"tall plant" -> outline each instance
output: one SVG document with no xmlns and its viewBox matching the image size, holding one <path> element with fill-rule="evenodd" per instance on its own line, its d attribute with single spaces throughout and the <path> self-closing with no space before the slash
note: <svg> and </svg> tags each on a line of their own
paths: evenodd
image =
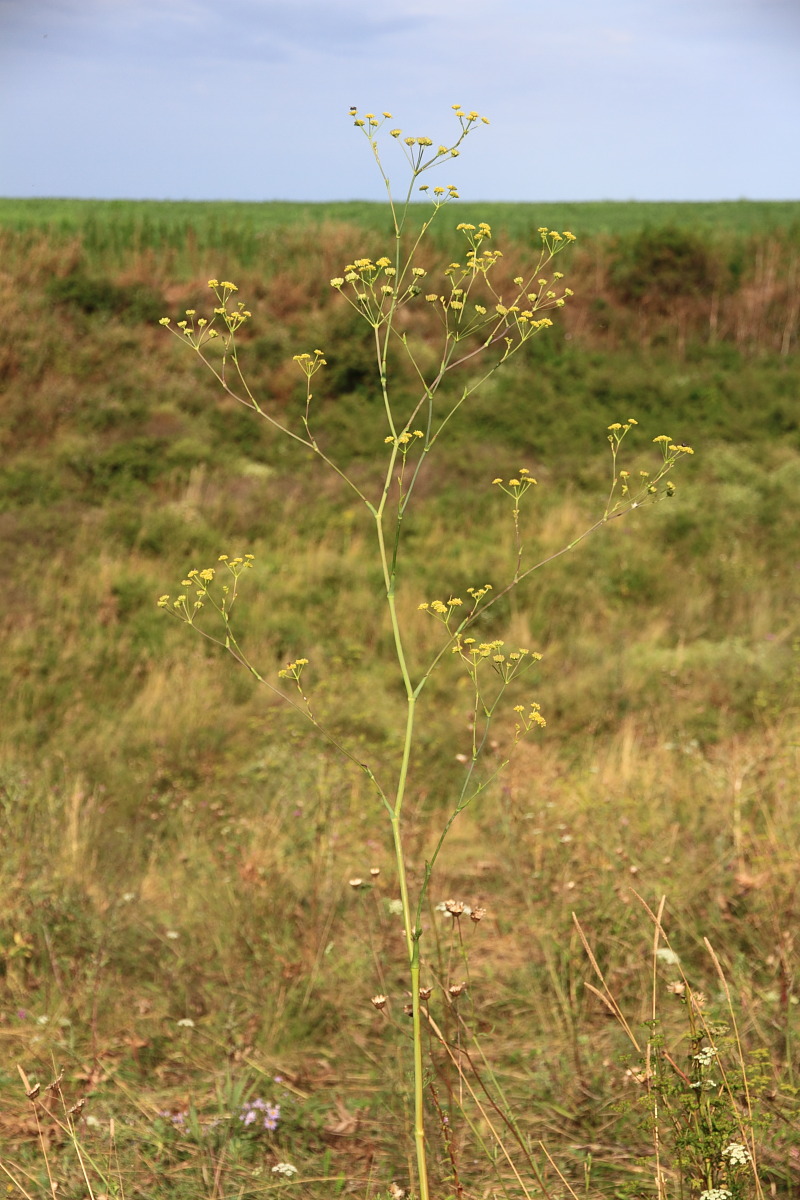
<svg viewBox="0 0 800 1200">
<path fill-rule="evenodd" d="M 311 706 L 308 659 L 300 656 L 273 673 L 253 662 L 239 639 L 233 617 L 242 578 L 253 565 L 254 555 L 220 556 L 217 565 L 188 570 L 178 596 L 162 595 L 158 603 L 167 613 L 224 649 L 263 685 L 289 703 L 366 776 L 391 835 L 404 930 L 413 1033 L 414 1133 L 419 1198 L 429 1200 L 430 1186 L 426 1149 L 423 1035 L 426 1026 L 438 1032 L 427 1005 L 432 989 L 421 986 L 425 905 L 433 871 L 453 822 L 485 789 L 505 763 L 487 774 L 477 771 L 494 720 L 502 714 L 507 690 L 531 672 L 541 655 L 527 647 L 509 646 L 499 637 L 483 642 L 472 633 L 502 598 L 521 586 L 536 570 L 612 520 L 674 491 L 671 470 L 691 449 L 662 434 L 654 439 L 659 451 L 654 469 L 632 473 L 621 465 L 623 442 L 638 423 L 632 418 L 608 426 L 612 473 L 605 505 L 591 527 L 546 561 L 530 561 L 525 552 L 522 514 L 536 483 L 527 467 L 489 482 L 508 497 L 513 567 L 508 578 L 493 583 L 478 579 L 461 597 L 444 588 L 437 598 L 418 597 L 417 610 L 440 625 L 439 646 L 427 661 L 415 664 L 418 623 L 401 617 L 397 594 L 406 583 L 405 518 L 422 500 L 418 484 L 424 472 L 436 470 L 436 451 L 473 395 L 535 337 L 545 334 L 572 294 L 555 264 L 576 239 L 571 232 L 539 228 L 540 249 L 513 273 L 507 269 L 488 223 L 457 222 L 464 253 L 435 274 L 422 264 L 432 223 L 446 220 L 459 194 L 454 184 L 419 182 L 458 157 L 465 140 L 488 120 L 455 105 L 456 137 L 447 145 L 391 127 L 391 114 L 349 112 L 355 127 L 363 133 L 385 185 L 393 230 L 392 242 L 378 259 L 356 255 L 329 284 L 364 322 L 373 346 L 376 390 L 386 419 L 380 485 L 373 491 L 357 482 L 345 463 L 336 462 L 314 434 L 314 391 L 326 363 L 325 351 L 317 348 L 294 356 L 305 379 L 305 406 L 298 424 L 291 426 L 275 407 L 252 392 L 240 361 L 238 334 L 253 317 L 232 281 L 208 281 L 216 302 L 207 317 L 189 309 L 176 324 L 165 316 L 160 323 L 197 353 L 229 397 L 265 421 L 275 434 L 302 444 L 356 496 L 373 531 L 391 637 L 393 666 L 407 699 L 399 758 L 387 768 L 365 762 Z M 467 675 L 472 696 L 472 744 L 463 779 L 418 878 L 409 868 L 407 836 L 411 777 L 417 746 L 417 707 L 434 673 L 445 669 L 450 659 Z M 506 712 L 512 746 L 546 724 L 538 702 L 533 697 Z M 387 137 L 405 154 L 408 184 L 398 199 L 393 190 L 382 147 Z M 397 374 L 398 352 L 410 364 L 414 391 Z M 411 203 L 418 191 L 431 202 L 430 208 Z M 372 1003 L 382 1008 L 387 998 L 376 995 Z M 458 374 L 469 377 L 451 388 Z"/>
</svg>

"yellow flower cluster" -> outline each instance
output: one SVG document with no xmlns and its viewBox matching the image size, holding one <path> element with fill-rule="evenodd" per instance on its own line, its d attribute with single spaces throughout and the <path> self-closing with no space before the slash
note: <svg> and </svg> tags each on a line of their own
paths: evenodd
<svg viewBox="0 0 800 1200">
<path fill-rule="evenodd" d="M 283 679 L 291 679 L 298 682 L 304 667 L 308 665 L 309 660 L 305 658 L 298 658 L 279 671 L 278 676 Z"/>
<path fill-rule="evenodd" d="M 492 480 L 492 485 L 497 487 L 514 500 L 517 508 L 521 499 L 529 489 L 537 484 L 527 468 L 520 468 L 519 478 L 512 478 L 506 481 L 499 477 Z"/>
<path fill-rule="evenodd" d="M 467 128 L 479 122 L 485 125 L 491 124 L 488 119 L 482 116 L 475 110 L 465 113 L 460 104 L 456 104 L 451 107 L 462 125 L 462 128 Z"/>
<path fill-rule="evenodd" d="M 192 568 L 181 582 L 183 588 L 195 588 L 195 600 L 190 604 L 188 594 L 182 593 L 173 601 L 168 593 L 158 597 L 157 605 L 185 623 L 192 624 L 196 616 L 204 607 L 207 600 L 211 600 L 212 605 L 225 619 L 236 596 L 236 584 L 242 572 L 252 567 L 254 559 L 253 554 L 247 554 L 242 557 L 231 558 L 227 555 L 220 555 L 218 561 L 224 563 L 233 578 L 234 583 L 233 592 L 228 584 L 222 584 L 222 599 L 218 602 L 211 598 L 210 587 L 214 580 L 217 572 L 214 568 L 197 569 Z"/>
<path fill-rule="evenodd" d="M 458 597 L 450 597 L 447 602 L 436 600 L 419 604 L 417 610 L 428 612 L 440 618 L 447 625 L 452 614 L 455 609 L 463 606 L 463 600 Z M 473 604 L 470 615 L 474 614 L 481 599 L 492 590 L 492 585 L 488 583 L 477 589 L 470 587 L 466 590 Z"/>
<path fill-rule="evenodd" d="M 638 425 L 638 421 L 633 418 L 628 418 L 625 423 L 615 422 L 608 426 L 609 431 L 619 434 L 620 439 L 631 427 Z M 653 440 L 658 441 L 663 439 L 659 438 Z"/>
<path fill-rule="evenodd" d="M 674 443 L 669 435 L 660 435 L 653 439 L 653 442 L 662 444 L 662 449 L 664 450 L 665 456 L 671 454 L 678 455 L 682 454 L 693 455 L 694 451 L 692 447 L 684 443 Z"/>
<path fill-rule="evenodd" d="M 434 198 L 434 204 L 437 208 L 448 201 L 459 199 L 459 195 L 456 185 L 447 185 L 447 187 L 437 186 L 431 189 L 428 185 L 420 185 L 419 190 L 424 193 L 431 191 Z"/>
<path fill-rule="evenodd" d="M 178 329 L 169 331 L 183 338 L 198 352 L 207 341 L 222 336 L 226 348 L 230 346 L 235 334 L 252 315 L 251 311 L 246 309 L 243 302 L 238 302 L 235 308 L 229 308 L 228 303 L 233 294 L 239 290 L 234 282 L 210 279 L 207 286 L 216 292 L 218 303 L 210 320 L 202 316 L 195 321 L 196 309 L 185 309 L 185 318 L 175 323 Z M 163 317 L 158 320 L 160 325 L 167 327 L 171 326 L 171 318 Z M 225 331 L 222 335 L 214 326 L 218 318 L 225 327 Z"/>
<path fill-rule="evenodd" d="M 475 638 L 458 636 L 452 652 L 459 655 L 468 667 L 470 675 L 474 678 L 474 672 L 483 662 L 490 662 L 493 668 L 503 681 L 504 685 L 508 684 L 523 668 L 541 660 L 541 654 L 522 647 L 507 653 L 504 650 L 505 643 L 501 639 L 480 643 Z"/>
<path fill-rule="evenodd" d="M 425 301 L 436 308 L 449 335 L 457 341 L 479 332 L 485 337 L 485 331 L 490 330 L 489 342 L 506 342 L 505 359 L 529 338 L 552 325 L 550 318 L 536 315 L 541 309 L 562 307 L 573 294 L 571 288 L 557 287 L 564 278 L 563 272 L 554 272 L 551 279 L 531 275 L 527 282 L 521 274 L 513 279 L 518 292 L 510 304 L 505 304 L 489 282 L 489 274 L 503 253 L 484 244 L 493 236 L 489 222 L 460 222 L 455 229 L 465 235 L 468 245 L 465 264 L 454 260 L 445 267 L 444 274 L 450 285 L 450 295 L 430 291 L 425 294 Z M 565 247 L 574 235 L 558 234 L 558 241 L 551 239 L 541 253 L 536 272 Z M 469 298 L 472 288 L 480 275 L 494 297 L 490 307 L 484 302 Z M 558 231 L 546 231 L 549 237 Z"/>
<path fill-rule="evenodd" d="M 552 249 L 556 247 L 558 243 L 567 242 L 571 243 L 577 240 L 576 236 L 570 231 L 563 231 L 560 233 L 555 230 L 551 230 L 546 226 L 542 226 L 537 230 L 542 240 L 548 247 Z"/>
<path fill-rule="evenodd" d="M 293 361 L 297 363 L 300 368 L 310 381 L 314 374 L 327 364 L 323 351 L 315 348 L 313 356 L 307 352 L 293 356 Z"/>
<path fill-rule="evenodd" d="M 632 472 L 626 469 L 617 470 L 617 463 L 621 448 L 621 443 L 632 427 L 639 423 L 633 418 L 629 418 L 624 422 L 615 422 L 608 426 L 608 440 L 611 449 L 613 470 L 612 487 L 606 510 L 606 517 L 618 511 L 620 502 L 613 500 L 617 489 L 627 505 L 634 509 L 644 502 L 651 502 L 665 495 L 670 498 L 675 493 L 676 485 L 665 478 L 682 456 L 695 454 L 692 447 L 684 443 L 676 443 L 669 434 L 659 434 L 651 440 L 662 449 L 662 459 L 660 468 L 652 478 L 647 470 L 638 470 L 638 486 L 634 487 Z M 663 492 L 659 487 L 663 480 Z"/>
<path fill-rule="evenodd" d="M 433 140 L 426 135 L 403 135 L 403 130 L 398 127 L 389 129 L 389 136 L 402 147 L 412 171 L 412 180 L 445 161 L 459 156 L 461 143 L 478 124 L 489 124 L 488 120 L 474 110 L 467 112 L 459 105 L 452 105 L 453 110 L 459 122 L 460 134 L 452 144 L 440 144 L 435 149 Z M 391 113 L 383 112 L 380 119 L 375 113 L 359 114 L 357 106 L 351 106 L 349 113 L 356 127 L 361 129 L 370 143 L 386 182 L 388 181 L 381 165 L 378 147 L 378 134 L 385 122 L 391 119 Z M 447 202 L 459 198 L 456 185 L 438 186 L 431 189 L 428 184 L 422 184 L 419 189 L 424 193 L 432 190 L 434 205 L 437 209 Z"/>
<path fill-rule="evenodd" d="M 477 589 L 472 587 L 468 587 L 467 591 L 471 598 L 475 608 L 480 602 L 482 598 L 492 590 L 492 585 L 488 583 Z"/>
<path fill-rule="evenodd" d="M 438 616 L 449 617 L 454 608 L 464 605 L 460 598 L 451 597 L 447 602 L 436 600 L 429 602 L 423 602 L 418 606 L 418 610 L 430 612 Z"/>
<path fill-rule="evenodd" d="M 524 705 L 516 705 L 513 710 L 518 714 L 519 718 L 515 728 L 515 743 L 535 726 L 542 728 L 546 727 L 547 722 L 541 712 L 541 706 L 533 700 L 529 705 L 527 712 Z"/>
<path fill-rule="evenodd" d="M 385 444 L 392 444 L 397 445 L 405 453 L 414 439 L 423 439 L 425 435 L 423 431 L 419 430 L 410 431 L 406 430 L 396 437 L 388 436 L 384 439 Z"/>
<path fill-rule="evenodd" d="M 374 328 L 378 328 L 401 306 L 421 293 L 419 281 L 426 273 L 424 268 L 407 264 L 402 273 L 400 283 L 397 283 L 397 270 L 388 257 L 384 256 L 374 261 L 367 257 L 358 258 L 344 267 L 343 274 L 330 279 L 330 285 L 345 296 L 348 301 Z M 352 296 L 343 290 L 348 283 L 352 289 Z M 410 275 L 410 282 L 403 281 Z"/>
</svg>

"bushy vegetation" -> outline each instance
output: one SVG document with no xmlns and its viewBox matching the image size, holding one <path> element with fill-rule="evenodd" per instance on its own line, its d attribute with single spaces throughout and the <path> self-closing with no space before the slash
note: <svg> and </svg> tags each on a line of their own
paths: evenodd
<svg viewBox="0 0 800 1200">
<path fill-rule="evenodd" d="M 403 1027 L 403 946 L 393 906 L 393 866 L 369 789 L 297 719 L 158 613 L 156 599 L 176 574 L 223 552 L 256 556 L 240 619 L 249 654 L 267 671 L 311 650 L 323 680 L 315 699 L 333 728 L 375 761 L 394 754 L 403 695 L 375 662 L 388 636 L 360 509 L 299 450 L 275 440 L 224 397 L 156 324 L 159 315 L 202 306 L 208 275 L 236 278 L 255 314 L 241 338 L 251 387 L 287 419 L 299 419 L 305 394 L 291 355 L 324 345 L 330 367 L 315 387 L 320 442 L 359 479 L 372 483 L 371 450 L 384 434 L 362 329 L 326 284 L 356 247 L 377 255 L 384 228 L 371 208 L 294 211 L 246 206 L 101 210 L 4 202 L 0 296 L 3 311 L 0 542 L 6 567 L 1 739 L 2 1162 L 32 1196 L 47 1193 L 36 1116 L 65 1197 L 87 1194 L 69 1143 L 74 1119 L 102 1192 L 124 1179 L 128 1196 L 263 1194 L 292 1186 L 306 1196 L 385 1195 L 393 1178 L 407 1185 L 411 1144 L 406 1080 L 394 1030 Z M 441 864 L 436 897 L 487 910 L 479 924 L 430 907 L 442 982 L 462 971 L 461 942 L 469 942 L 469 981 L 462 1007 L 437 1014 L 464 1056 L 485 1053 L 542 1173 L 541 1191 L 561 1197 L 566 1183 L 588 1195 L 652 1196 L 651 1079 L 680 1136 L 662 1164 L 667 1195 L 694 1170 L 689 1158 L 721 1114 L 687 1106 L 708 1075 L 703 1044 L 748 1066 L 762 1187 L 789 1198 L 800 1190 L 796 1095 L 798 1008 L 797 908 L 798 742 L 797 512 L 800 507 L 800 248 L 795 205 L 773 222 L 741 205 L 717 207 L 718 228 L 673 212 L 649 224 L 628 206 L 583 206 L 558 217 L 581 237 L 568 280 L 576 295 L 562 322 L 478 396 L 428 479 L 426 512 L 409 529 L 410 569 L 421 598 L 504 572 L 509 553 L 508 511 L 490 480 L 527 464 L 540 481 L 523 533 L 544 558 L 575 538 L 601 513 L 607 489 L 607 426 L 628 415 L 697 449 L 672 500 L 618 523 L 559 559 L 496 609 L 488 625 L 544 652 L 538 695 L 549 724 L 535 745 L 523 746 L 483 804 L 465 815 Z M 416 816 L 419 856 L 463 774 L 469 698 L 444 676 L 427 697 Z M 476 1138 L 497 1147 L 477 1106 L 474 1127 L 434 1144 L 444 1194 L 481 1195 L 491 1176 L 474 1165 Z M 437 1046 L 431 1067 L 443 1119 L 456 1110 L 462 1076 Z M 524 251 L 542 218 L 509 208 L 506 234 Z M 45 1103 L 25 1100 L 15 1064 L 43 1085 L 66 1072 Z M 677 961 L 653 954 L 653 916 L 665 895 L 662 923 Z M 724 1111 L 746 1112 L 740 1081 Z M 696 1013 L 718 1033 L 697 1039 Z M 375 992 L 391 997 L 386 1012 L 369 1004 Z"/>
</svg>

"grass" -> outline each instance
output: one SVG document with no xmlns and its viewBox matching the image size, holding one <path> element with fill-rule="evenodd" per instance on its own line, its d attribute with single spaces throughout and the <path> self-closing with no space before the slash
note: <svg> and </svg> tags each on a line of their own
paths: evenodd
<svg viewBox="0 0 800 1200">
<path fill-rule="evenodd" d="M 313 660 L 315 701 L 347 743 L 377 762 L 395 757 L 403 693 L 378 664 L 386 636 L 367 534 L 349 500 L 229 405 L 151 321 L 201 301 L 220 252 L 198 232 L 193 271 L 175 284 L 172 259 L 41 232 L 35 211 L 28 231 L 3 233 L 5 329 L 0 539 L 7 580 L 3 611 L 0 888 L 1 1162 L 32 1196 L 49 1193 L 34 1116 L 15 1066 L 45 1087 L 63 1066 L 66 1107 L 89 1097 L 74 1126 L 96 1194 L 137 1196 L 386 1195 L 392 1180 L 407 1181 L 411 1147 L 403 1039 L 402 957 L 390 851 L 363 781 L 230 664 L 187 638 L 155 608 L 155 597 L 223 551 L 257 555 L 240 609 L 244 642 L 267 675 L 300 653 Z M 798 1195 L 796 874 L 798 759 L 797 511 L 800 506 L 796 340 L 789 241 L 739 231 L 731 244 L 745 263 L 711 319 L 708 294 L 672 293 L 665 310 L 625 294 L 653 247 L 626 233 L 616 259 L 603 239 L 579 252 L 569 281 L 581 298 L 567 324 L 468 412 L 461 433 L 427 481 L 427 515 L 410 528 L 411 565 L 399 602 L 411 620 L 420 598 L 503 574 L 510 520 L 490 479 L 527 463 L 540 481 L 523 536 L 543 554 L 556 550 L 595 518 L 606 491 L 605 426 L 631 414 L 641 421 L 637 466 L 662 428 L 698 449 L 673 501 L 614 525 L 537 576 L 485 631 L 544 651 L 537 691 L 549 725 L 458 827 L 442 861 L 436 897 L 487 908 L 486 918 L 460 930 L 469 947 L 468 978 L 453 917 L 428 913 L 435 1020 L 477 1060 L 476 1036 L 554 1195 L 564 1190 L 539 1141 L 573 1188 L 590 1196 L 654 1196 L 641 1065 L 607 1006 L 571 914 L 575 912 L 615 1000 L 644 1045 L 653 1008 L 653 925 L 637 895 L 653 909 L 667 896 L 663 924 L 692 988 L 707 993 L 709 1020 L 731 1021 L 725 992 L 704 938 L 721 961 L 757 1096 L 760 1181 L 778 1197 Z M 302 397 L 286 361 L 309 345 L 337 346 L 321 400 L 320 437 L 369 484 L 368 444 L 383 436 L 358 335 L 302 256 L 309 235 L 301 224 L 266 271 L 225 255 L 258 320 L 247 349 L 259 394 L 289 415 Z M 460 785 L 468 703 L 454 676 L 442 675 L 421 716 L 425 733 L 414 775 L 414 869 L 420 870 L 447 800 Z M 86 1196 L 65 1110 L 55 1092 L 38 1112 L 60 1195 Z M 466 1101 L 474 1131 L 458 1126 L 453 1150 L 467 1197 L 498 1185 L 474 1149 L 496 1118 Z M 657 967 L 659 1034 L 674 1061 L 686 1067 L 686 1011 L 666 988 L 677 973 Z M 435 1041 L 432 1056 L 441 1111 L 454 1119 L 464 1080 Z M 242 1105 L 255 1097 L 282 1106 L 275 1132 L 242 1127 Z M 441 1121 L 430 1132 L 442 1197 L 456 1191 Z M 321 271 L 336 272 L 360 235 L 337 223 Z M 454 1011 L 443 992 L 467 976 L 469 987 Z M 436 635 L 419 615 L 419 654 Z M 299 1169 L 293 1183 L 271 1170 L 287 1160 Z M 676 1195 L 677 1153 L 663 1163 Z M 511 738 L 509 723 L 497 733 L 499 756 Z M 507 1195 L 521 1193 L 501 1162 Z"/>
<path fill-rule="evenodd" d="M 210 253 L 231 255 L 239 266 L 266 268 L 276 256 L 286 261 L 284 234 L 299 227 L 319 230 L 331 225 L 357 228 L 371 235 L 392 236 L 384 204 L 363 202 L 295 203 L 274 201 L 259 203 L 0 198 L 0 229 L 18 234 L 46 232 L 51 239 L 80 238 L 86 254 L 107 256 L 116 266 L 134 253 L 172 249 L 180 269 L 202 269 Z M 537 245 L 535 230 L 541 225 L 571 228 L 582 240 L 634 235 L 645 229 L 672 227 L 692 231 L 711 238 L 790 235 L 796 245 L 800 226 L 800 201 L 742 201 L 729 202 L 607 202 L 516 204 L 463 202 L 456 207 L 458 221 L 487 221 L 506 239 Z M 434 242 L 446 250 L 457 245 L 451 235 L 434 230 Z"/>
</svg>

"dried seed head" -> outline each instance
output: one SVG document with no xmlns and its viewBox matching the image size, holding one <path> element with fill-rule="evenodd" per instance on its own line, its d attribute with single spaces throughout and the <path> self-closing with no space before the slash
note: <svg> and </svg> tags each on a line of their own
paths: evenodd
<svg viewBox="0 0 800 1200">
<path fill-rule="evenodd" d="M 364 882 L 362 878 L 358 877 L 354 877 L 349 880 L 349 886 L 354 889 L 358 889 L 362 887 Z"/>
<path fill-rule="evenodd" d="M 448 913 L 455 917 L 459 917 L 464 913 L 465 907 L 463 902 L 450 899 L 445 901 L 445 908 Z"/>
<path fill-rule="evenodd" d="M 460 996 L 466 989 L 467 985 L 464 980 L 460 983 L 451 985 L 448 988 L 448 994 L 454 999 Z"/>
<path fill-rule="evenodd" d="M 410 1004 L 406 1004 L 403 1008 L 404 1014 L 409 1017 L 413 1015 L 413 1006 Z"/>
<path fill-rule="evenodd" d="M 432 995 L 433 989 L 432 987 L 420 987 L 419 992 L 420 999 L 427 1001 L 430 997 Z"/>
<path fill-rule="evenodd" d="M 472 909 L 470 913 L 470 919 L 476 923 L 480 922 L 486 914 L 486 908 L 478 906 Z"/>
<path fill-rule="evenodd" d="M 370 867 L 370 877 L 376 878 L 380 873 L 380 867 Z"/>
<path fill-rule="evenodd" d="M 382 1011 L 386 1006 L 388 999 L 386 995 L 378 994 L 371 998 L 371 1003 L 377 1010 Z"/>
</svg>

